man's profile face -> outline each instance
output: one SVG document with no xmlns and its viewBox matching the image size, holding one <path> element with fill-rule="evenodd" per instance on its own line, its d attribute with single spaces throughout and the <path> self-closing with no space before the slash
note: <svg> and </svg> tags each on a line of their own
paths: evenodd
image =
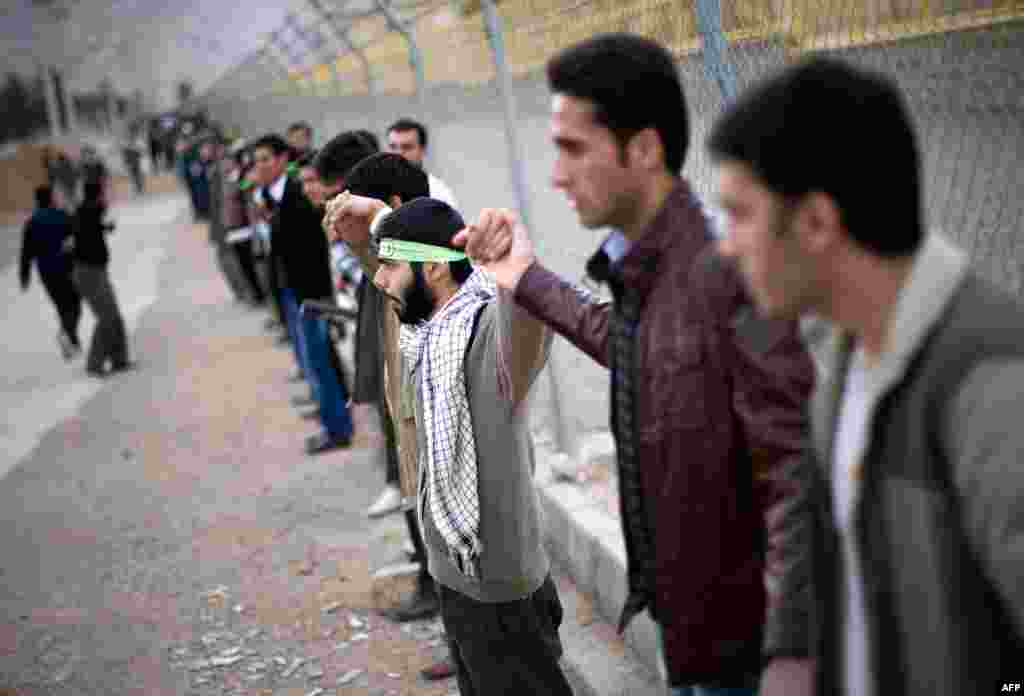
<svg viewBox="0 0 1024 696">
<path fill-rule="evenodd" d="M 419 135 L 416 129 L 408 130 L 393 130 L 389 132 L 387 138 L 388 151 L 401 156 L 408 161 L 418 165 L 422 166 L 425 155 L 425 150 L 419 140 Z"/>
<path fill-rule="evenodd" d="M 306 196 L 315 206 L 320 207 L 324 206 L 324 191 L 320 180 L 315 168 L 311 166 L 304 166 L 299 171 L 299 176 L 301 183 L 303 192 Z"/>
<path fill-rule="evenodd" d="M 610 226 L 622 226 L 635 206 L 637 175 L 624 161 L 624 153 L 613 133 L 595 119 L 594 107 L 591 101 L 557 93 L 553 98 L 550 126 L 551 137 L 557 153 L 552 175 L 552 185 L 565 193 L 571 208 L 575 210 L 582 225 L 589 229 Z"/>
<path fill-rule="evenodd" d="M 259 147 L 255 149 L 253 157 L 254 161 L 254 169 L 257 171 L 259 179 L 265 186 L 277 180 L 285 171 L 287 164 L 287 152 L 276 156 L 272 147 Z"/>
<path fill-rule="evenodd" d="M 777 318 L 795 318 L 813 307 L 815 270 L 812 257 L 801 245 L 793 208 L 786 206 L 782 196 L 768 189 L 745 163 L 727 161 L 718 165 L 716 173 L 719 203 L 726 217 L 725 235 L 717 242 L 719 253 L 734 262 L 741 273 L 750 294 L 764 315 Z"/>
<path fill-rule="evenodd" d="M 428 320 L 434 311 L 434 295 L 427 284 L 423 273 L 414 273 L 411 263 L 382 259 L 372 282 L 388 299 L 395 303 L 400 323 L 415 325 Z"/>
</svg>

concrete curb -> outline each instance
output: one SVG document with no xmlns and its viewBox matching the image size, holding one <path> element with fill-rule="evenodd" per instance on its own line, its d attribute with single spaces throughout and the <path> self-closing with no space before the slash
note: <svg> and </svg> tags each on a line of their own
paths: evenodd
<svg viewBox="0 0 1024 696">
<path fill-rule="evenodd" d="M 596 609 L 612 626 L 616 626 L 626 595 L 626 554 L 619 523 L 588 500 L 576 484 L 556 480 L 551 471 L 551 462 L 555 456 L 563 456 L 538 448 L 536 485 L 543 513 L 548 547 L 555 562 L 566 569 L 579 589 L 592 597 Z M 593 645 L 575 645 L 571 638 L 566 641 L 566 659 L 587 685 L 593 696 L 609 696 L 621 694 L 663 694 L 659 646 L 656 626 L 645 612 L 633 620 L 623 638 L 628 649 L 624 655 L 616 655 Z"/>
</svg>

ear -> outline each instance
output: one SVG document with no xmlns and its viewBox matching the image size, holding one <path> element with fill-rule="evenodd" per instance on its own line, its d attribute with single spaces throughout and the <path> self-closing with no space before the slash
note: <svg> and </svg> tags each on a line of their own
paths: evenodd
<svg viewBox="0 0 1024 696">
<path fill-rule="evenodd" d="M 654 128 L 646 128 L 633 135 L 627 146 L 628 154 L 628 163 L 638 165 L 646 169 L 656 169 L 664 167 L 664 149 L 660 137 Z"/>
<path fill-rule="evenodd" d="M 398 209 L 402 204 L 402 199 L 396 194 L 391 195 L 387 202 L 392 209 Z"/>
<path fill-rule="evenodd" d="M 843 239 L 845 232 L 840 211 L 833 197 L 823 192 L 815 191 L 804 196 L 794 212 L 794 226 L 805 248 L 812 253 L 822 253 L 832 248 Z"/>
</svg>

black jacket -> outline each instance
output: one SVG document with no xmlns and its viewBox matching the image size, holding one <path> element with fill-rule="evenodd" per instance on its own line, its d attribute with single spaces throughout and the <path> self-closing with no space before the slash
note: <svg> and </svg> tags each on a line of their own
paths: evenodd
<svg viewBox="0 0 1024 696">
<path fill-rule="evenodd" d="M 25 226 L 23 233 L 23 241 L 20 260 L 20 278 L 22 286 L 27 286 L 30 277 L 32 261 L 35 261 L 41 274 L 52 273 L 65 273 L 70 271 L 70 260 L 64 251 L 63 244 L 72 232 L 71 220 L 67 214 L 59 208 L 48 207 L 37 209 Z"/>
<path fill-rule="evenodd" d="M 104 222 L 107 207 L 90 203 L 83 203 L 76 212 L 74 220 L 74 258 L 76 262 L 105 267 L 109 261 L 109 252 L 105 235 L 114 229 L 113 225 Z"/>
<path fill-rule="evenodd" d="M 279 263 L 284 275 L 281 287 L 288 287 L 294 291 L 300 304 L 306 299 L 320 299 L 333 296 L 333 288 L 329 263 L 330 255 L 325 234 L 322 228 L 322 214 L 304 195 L 299 182 L 289 178 L 281 201 L 276 204 L 271 221 L 271 256 L 274 263 Z"/>
</svg>

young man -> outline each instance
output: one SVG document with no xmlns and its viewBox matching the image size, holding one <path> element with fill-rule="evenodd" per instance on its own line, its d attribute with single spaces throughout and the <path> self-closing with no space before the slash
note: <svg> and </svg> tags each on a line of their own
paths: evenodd
<svg viewBox="0 0 1024 696">
<path fill-rule="evenodd" d="M 462 696 L 538 693 L 547 695 L 572 694 L 558 661 L 563 650 L 558 634 L 562 611 L 543 545 L 539 505 L 532 479 L 534 464 L 525 397 L 548 355 L 551 334 L 517 307 L 508 292 L 497 290 L 486 274 L 476 270 L 450 244 L 465 223 L 448 204 L 429 198 L 416 199 L 391 212 L 381 201 L 350 196 L 329 208 L 327 224 L 344 238 L 364 235 L 370 219 L 379 241 L 375 284 L 400 307 L 402 353 L 408 364 L 416 396 L 415 415 L 420 465 L 417 510 L 427 550 L 430 573 L 440 587 L 441 612 Z M 509 211 L 482 211 L 480 223 L 496 235 L 518 224 Z"/>
<path fill-rule="evenodd" d="M 23 292 L 28 289 L 31 276 L 31 266 L 35 262 L 39 277 L 58 314 L 61 328 L 58 332 L 57 340 L 64 359 L 68 360 L 81 352 L 78 334 L 78 326 L 81 313 L 81 297 L 74 285 L 72 278 L 72 262 L 65 245 L 72 236 L 71 219 L 62 208 L 61 194 L 47 185 L 35 190 L 36 209 L 24 228 L 20 262 L 20 284 Z"/>
<path fill-rule="evenodd" d="M 681 175 L 688 139 L 686 103 L 672 56 L 658 44 L 630 34 L 597 36 L 565 51 L 550 62 L 546 73 L 553 93 L 551 131 L 557 152 L 552 183 L 566 194 L 585 228 L 613 230 L 586 267 L 590 275 L 610 286 L 614 303 L 594 303 L 537 262 L 528 238 L 515 236 L 510 245 L 476 230 L 458 240 L 496 276 L 499 287 L 514 293 L 517 302 L 611 371 L 612 430 L 617 446 L 621 516 L 627 552 L 629 593 L 620 620 L 621 631 L 636 614 L 647 608 L 660 628 L 667 678 L 672 694 L 753 694 L 761 671 L 763 651 L 803 654 L 807 646 L 777 646 L 775 636 L 762 634 L 766 611 L 805 611 L 800 599 L 768 595 L 775 574 L 791 560 L 775 556 L 786 517 L 780 514 L 789 491 L 783 471 L 802 456 L 806 431 L 803 410 L 814 372 L 792 323 L 765 322 L 753 316 L 738 277 L 716 259 L 710 221 Z"/>
<path fill-rule="evenodd" d="M 263 170 L 262 180 L 273 182 L 264 190 L 264 197 L 273 212 L 271 220 L 271 264 L 278 263 L 284 277 L 279 287 L 286 315 L 304 374 L 311 387 L 323 430 L 306 439 L 306 452 L 313 455 L 350 446 L 353 426 L 347 405 L 348 396 L 335 349 L 330 339 L 326 319 L 300 315 L 299 309 L 305 300 L 333 297 L 327 244 L 320 227 L 321 215 L 303 193 L 299 182 L 288 177 L 286 171 L 290 148 L 280 136 L 268 135 L 253 143 L 255 165 Z"/>
<path fill-rule="evenodd" d="M 288 144 L 292 150 L 293 161 L 297 161 L 312 152 L 313 130 L 311 126 L 305 122 L 296 122 L 289 126 L 286 132 L 286 139 Z"/>
<path fill-rule="evenodd" d="M 403 498 L 415 499 L 417 476 L 417 439 L 414 408 L 416 398 L 412 382 L 407 376 L 400 354 L 398 308 L 371 283 L 371 292 L 379 301 L 378 315 L 383 362 L 383 395 L 380 400 L 382 421 L 385 428 L 389 462 L 394 461 L 396 484 L 400 481 L 399 509 Z M 354 195 L 372 198 L 396 208 L 409 201 L 427 196 L 429 192 L 427 176 L 422 170 L 398 155 L 390 153 L 379 153 L 365 159 L 350 171 L 346 179 L 346 189 Z M 405 516 L 413 549 L 411 559 L 421 564 L 414 595 L 400 605 L 382 612 L 389 619 L 399 622 L 419 620 L 431 617 L 439 611 L 439 602 L 435 585 L 428 569 L 427 557 L 414 507 L 406 507 Z M 379 267 L 366 226 L 359 237 L 348 236 L 347 240 L 361 262 L 365 275 L 372 279 Z M 455 669 L 449 658 L 432 664 L 421 672 L 426 679 L 435 680 L 454 676 Z"/>
<path fill-rule="evenodd" d="M 421 123 L 408 118 L 402 118 L 391 125 L 387 132 L 387 142 L 389 151 L 400 155 L 417 166 L 424 167 L 428 141 L 428 135 L 426 127 Z M 431 197 L 445 202 L 457 210 L 459 206 L 451 190 L 440 178 L 428 173 Z"/>
<path fill-rule="evenodd" d="M 811 553 L 817 602 L 819 694 L 947 696 L 997 692 L 1002 680 L 1019 679 L 1024 639 L 1024 483 L 1020 470 L 1024 439 L 1019 419 L 1024 407 L 1024 307 L 973 271 L 964 252 L 939 235 L 925 232 L 920 154 L 910 116 L 898 89 L 887 79 L 831 59 L 817 58 L 794 67 L 748 94 L 714 127 L 709 146 L 718 163 L 718 191 L 729 222 L 719 250 L 736 262 L 761 310 L 775 317 L 815 314 L 835 326 L 830 341 L 820 345 L 825 369 L 811 408 L 816 459 L 806 470 L 804 510 L 812 534 L 793 537 L 793 554 Z M 780 614 L 778 631 L 804 633 L 803 623 Z M 857 124 L 836 138 L 835 122 Z M 762 696 L 797 692 L 763 689 Z"/>
</svg>

